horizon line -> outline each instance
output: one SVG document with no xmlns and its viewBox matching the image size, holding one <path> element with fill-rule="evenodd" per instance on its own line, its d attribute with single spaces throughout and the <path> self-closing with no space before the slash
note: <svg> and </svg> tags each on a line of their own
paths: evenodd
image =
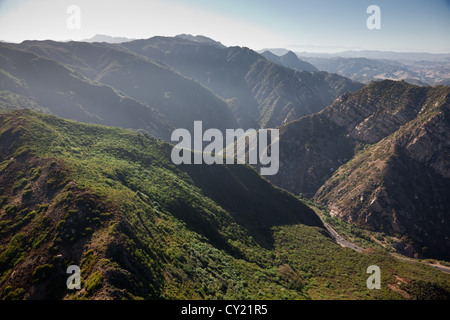
<svg viewBox="0 0 450 320">
<path fill-rule="evenodd" d="M 402 50 L 384 49 L 355 48 L 353 47 L 343 47 L 331 45 L 296 44 L 289 44 L 282 47 L 278 46 L 272 47 L 265 47 L 258 49 L 251 48 L 244 45 L 230 45 L 232 46 L 225 45 L 220 41 L 210 37 L 200 34 L 195 35 L 187 33 L 181 33 L 176 35 L 155 35 L 143 38 L 131 38 L 127 36 L 100 34 L 95 34 L 88 38 L 80 39 L 72 39 L 58 40 L 49 38 L 45 39 L 25 39 L 21 41 L 7 41 L 0 38 L 0 43 L 5 43 L 20 44 L 27 41 L 43 41 L 66 42 L 85 42 L 97 36 L 103 36 L 111 38 L 117 38 L 130 40 L 122 42 L 128 42 L 140 40 L 146 40 L 158 37 L 174 38 L 181 35 L 188 35 L 196 37 L 199 36 L 211 39 L 216 42 L 220 43 L 226 47 L 247 47 L 257 52 L 268 50 L 282 50 L 291 51 L 295 53 L 327 54 L 336 54 L 350 52 L 372 52 L 395 53 L 399 53 L 406 54 L 410 53 L 436 55 L 450 55 L 450 51 L 446 52 L 436 52 L 419 50 L 409 49 Z M 300 51 L 293 49 L 296 47 L 325 48 L 342 48 L 337 50 L 324 51 L 304 50 Z M 114 44 L 120 44 L 119 42 Z"/>
</svg>

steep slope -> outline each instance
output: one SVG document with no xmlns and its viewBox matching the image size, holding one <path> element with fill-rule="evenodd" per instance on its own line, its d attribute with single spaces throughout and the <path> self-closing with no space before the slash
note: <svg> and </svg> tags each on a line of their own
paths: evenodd
<svg viewBox="0 0 450 320">
<path fill-rule="evenodd" d="M 304 117 L 280 127 L 279 154 L 279 170 L 277 174 L 267 178 L 274 184 L 282 187 L 296 195 L 302 194 L 308 197 L 312 197 L 325 181 L 330 178 L 334 171 L 341 165 L 352 158 L 356 144 L 353 140 L 347 138 L 345 129 L 335 124 L 327 117 L 322 113 Z"/>
<path fill-rule="evenodd" d="M 450 294 L 450 276 L 424 265 L 397 260 L 381 252 L 361 254 L 340 247 L 327 236 L 320 221 L 310 208 L 287 193 L 272 186 L 247 165 L 175 167 L 170 160 L 171 146 L 152 137 L 123 129 L 84 124 L 26 110 L 22 110 L 0 115 L 0 297 L 4 299 L 231 299 L 280 299 L 367 298 L 392 299 L 403 298 L 398 293 L 398 276 L 404 281 L 400 291 L 413 299 L 448 298 Z M 381 290 L 367 290 L 364 270 L 373 263 L 381 266 L 384 285 Z M 82 288 L 79 292 L 66 289 L 66 267 L 77 264 L 81 268 Z M 233 200 L 237 195 L 242 201 L 239 205 Z"/>
<path fill-rule="evenodd" d="M 298 57 L 294 52 L 290 51 L 283 55 L 278 56 L 269 51 L 265 51 L 260 54 L 268 60 L 273 62 L 298 71 L 304 71 L 313 72 L 320 71 L 316 67 L 309 63 L 298 58 Z"/>
<path fill-rule="evenodd" d="M 26 41 L 18 46 L 23 49 L 59 62 L 75 70 L 91 80 L 111 86 L 133 98 L 155 108 L 168 119 L 173 126 L 181 128 L 191 129 L 195 120 L 202 120 L 205 127 L 222 129 L 238 127 L 226 103 L 198 83 L 184 77 L 177 73 L 146 58 L 132 53 L 119 46 L 110 44 L 71 42 L 66 43 L 50 41 Z"/>
<path fill-rule="evenodd" d="M 223 129 L 241 127 L 247 128 L 274 127 L 308 114 L 319 111 L 343 93 L 356 90 L 363 85 L 340 76 L 323 72 L 298 72 L 267 60 L 257 53 L 247 48 L 234 47 L 228 48 L 208 38 L 199 36 L 180 35 L 172 38 L 156 37 L 145 40 L 138 40 L 120 44 L 41 41 L 25 41 L 16 47 L 64 64 L 91 80 L 109 85 L 133 98 L 157 109 L 176 127 L 190 128 L 194 120 L 202 120 L 206 127 Z M 289 53 L 279 59 L 291 67 L 300 66 L 301 62 Z"/>
<path fill-rule="evenodd" d="M 173 128 L 162 114 L 147 106 L 116 91 L 112 87 L 92 82 L 69 69 L 63 65 L 35 54 L 16 49 L 6 44 L 0 44 L 0 90 L 4 90 L 21 95 L 40 107 L 54 114 L 65 118 L 78 120 L 83 122 L 103 124 L 135 129 L 142 129 L 159 138 L 169 139 Z M 35 108 L 35 105 L 30 105 L 30 108 Z"/>
<path fill-rule="evenodd" d="M 432 104 L 426 97 L 437 89 L 409 85 L 404 82 L 386 80 L 381 82 L 374 82 L 352 94 L 345 94 L 338 99 L 330 106 L 319 113 L 310 116 L 304 117 L 280 127 L 280 173 L 270 179 L 276 183 L 297 194 L 302 193 L 308 196 L 313 196 L 320 187 L 333 173 L 338 167 L 351 159 L 357 150 L 367 144 L 373 144 L 396 131 L 403 125 L 416 118 L 421 109 Z"/>
<path fill-rule="evenodd" d="M 354 158 L 336 171 L 331 179 L 326 182 L 317 193 L 316 199 L 332 208 L 332 214 L 346 219 L 358 225 L 363 225 L 401 239 L 393 244 L 393 247 L 406 254 L 432 257 L 449 260 L 450 244 L 450 201 L 448 194 L 450 187 L 450 134 L 450 89 L 440 87 L 427 95 L 427 100 L 417 106 L 422 107 L 417 117 L 377 143 L 368 147 L 356 154 Z"/>
<path fill-rule="evenodd" d="M 316 195 L 316 200 L 329 206 L 334 214 L 355 222 L 360 225 L 391 234 L 402 234 L 414 242 L 413 250 L 400 250 L 404 252 L 416 253 L 448 259 L 448 246 L 449 226 L 446 214 L 449 210 L 445 194 L 448 193 L 448 135 L 445 131 L 448 126 L 448 105 L 450 89 L 446 87 L 418 87 L 401 82 L 388 81 L 375 82 L 352 94 L 345 94 L 329 107 L 318 114 L 302 118 L 280 128 L 280 169 L 278 174 L 268 178 L 274 183 L 296 194 L 302 193 L 309 197 Z M 428 219 L 429 224 L 418 227 L 418 221 Z M 420 248 L 433 246 L 433 250 Z"/>
<path fill-rule="evenodd" d="M 197 81 L 228 101 L 239 124 L 245 128 L 274 127 L 308 114 L 319 111 L 343 93 L 353 91 L 363 86 L 341 76 L 322 73 L 297 72 L 269 61 L 254 51 L 244 47 L 222 47 L 178 37 L 155 37 L 148 39 L 129 42 L 121 45 L 138 54 L 142 55 L 171 66 L 180 73 Z"/>
<path fill-rule="evenodd" d="M 273 246 L 270 228 L 277 225 L 302 223 L 314 226 L 321 226 L 320 220 L 311 209 L 285 192 L 278 190 L 262 179 L 249 167 L 193 167 L 190 176 L 170 163 L 170 146 L 144 135 L 123 130 L 76 123 L 24 110 L 1 116 L 0 146 L 1 150 L 2 231 L 0 264 L 2 293 L 9 286 L 15 287 L 20 283 L 29 298 L 62 297 L 66 294 L 61 277 L 63 264 L 75 261 L 82 269 L 87 295 L 91 296 L 89 285 L 92 278 L 98 276 L 101 269 L 104 279 L 104 289 L 97 297 L 115 298 L 139 296 L 157 298 L 165 295 L 187 297 L 194 295 L 195 290 L 183 287 L 192 281 L 201 286 L 194 264 L 200 259 L 208 259 L 208 251 L 215 255 L 221 250 L 225 256 L 220 259 L 230 260 L 234 256 L 244 258 L 243 264 L 251 267 L 253 257 L 244 262 L 250 248 L 259 246 L 255 241 L 260 241 L 266 246 Z M 241 193 L 246 199 L 247 207 L 231 206 L 228 200 L 233 195 L 229 190 Z M 186 283 L 177 284 L 181 263 L 186 263 L 192 270 Z M 213 181 L 219 177 L 224 180 L 219 189 L 207 188 L 202 181 Z M 206 256 L 195 259 L 195 246 Z M 264 193 L 271 201 L 259 202 Z M 238 265 L 231 268 L 232 272 L 241 272 Z M 170 270 L 163 275 L 164 265 Z M 211 200 L 203 192 L 212 193 Z M 249 225 L 249 235 L 243 225 Z"/>
</svg>

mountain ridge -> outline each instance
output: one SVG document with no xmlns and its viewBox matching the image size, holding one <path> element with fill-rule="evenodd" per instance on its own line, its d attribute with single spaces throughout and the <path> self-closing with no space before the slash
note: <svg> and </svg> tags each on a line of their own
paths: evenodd
<svg viewBox="0 0 450 320">
<path fill-rule="evenodd" d="M 444 194 L 448 188 L 445 156 L 448 152 L 445 142 L 446 133 L 444 129 L 448 124 L 449 87 L 418 87 L 402 82 L 386 81 L 374 82 L 354 93 L 344 95 L 318 114 L 304 117 L 280 127 L 280 170 L 277 176 L 269 177 L 270 181 L 296 194 L 302 193 L 329 207 L 333 215 L 353 221 L 360 225 L 390 234 L 401 233 L 409 239 L 398 243 L 399 251 L 409 255 L 428 255 L 448 259 L 448 248 L 442 244 L 449 235 L 449 227 L 444 212 L 447 205 L 440 191 L 433 194 L 424 190 L 434 190 L 433 185 L 441 186 Z M 441 227 L 435 227 L 434 240 L 423 236 L 432 230 L 416 232 L 414 216 L 430 214 L 430 222 L 441 217 Z M 417 187 L 416 196 L 420 194 L 427 199 L 421 209 L 411 208 L 407 185 Z M 406 174 L 414 166 L 424 172 L 429 172 L 427 179 L 417 178 L 418 174 Z M 404 150 L 412 150 L 413 145 L 418 154 L 411 151 L 401 157 L 396 155 Z M 395 184 L 402 188 L 403 194 L 395 190 Z M 374 201 L 381 189 L 380 202 Z M 359 159 L 363 153 L 373 157 Z M 386 181 L 392 182 L 388 189 L 384 188 Z M 430 245 L 433 241 L 441 241 L 440 245 Z M 390 161 L 397 161 L 397 165 L 389 166 Z M 371 212 L 371 205 L 378 207 Z M 372 216 L 373 221 L 367 220 L 367 216 Z M 433 249 L 422 250 L 422 246 Z M 421 240 L 428 244 L 421 245 Z"/>
<path fill-rule="evenodd" d="M 309 63 L 298 58 L 298 57 L 294 52 L 290 51 L 283 55 L 279 56 L 275 55 L 269 51 L 265 51 L 260 54 L 267 59 L 271 61 L 282 65 L 289 68 L 299 71 L 303 71 L 314 72 L 319 71 L 315 66 Z"/>
<path fill-rule="evenodd" d="M 19 46 L 28 51 L 32 51 L 65 64 L 74 69 L 79 73 L 93 81 L 114 87 L 129 96 L 158 110 L 174 127 L 191 128 L 195 120 L 203 120 L 205 126 L 222 129 L 237 127 L 226 103 L 201 85 L 148 59 L 126 51 L 116 45 L 102 44 L 92 44 L 76 42 L 65 43 L 53 42 L 42 42 L 26 42 Z M 71 54 L 68 59 L 67 51 Z M 169 141 L 166 135 L 165 140 Z"/>
<path fill-rule="evenodd" d="M 81 40 L 81 42 L 98 42 L 117 43 L 121 43 L 135 40 L 137 39 L 132 38 L 122 37 L 118 37 L 101 34 L 97 34 L 92 37 L 87 39 L 86 39 Z"/>
<path fill-rule="evenodd" d="M 450 87 L 412 85 L 404 81 L 382 80 L 363 84 L 331 72 L 293 70 L 299 58 L 287 51 L 284 61 L 275 62 L 246 47 L 226 47 L 210 38 L 184 34 L 173 37 L 155 37 L 120 43 L 33 41 L 0 44 L 0 299 L 157 299 L 233 300 L 274 299 L 448 299 L 450 295 L 450 276 L 432 268 L 434 258 L 449 262 L 450 204 L 447 194 L 450 189 Z M 274 176 L 260 177 L 258 165 L 175 165 L 171 158 L 170 136 L 175 128 L 192 129 L 193 121 L 203 121 L 203 128 L 279 128 L 280 171 Z M 73 264 L 81 268 L 82 288 L 79 292 L 66 290 L 66 267 Z M 382 269 L 382 289 L 368 290 L 366 268 L 375 264 Z M 352 245 L 343 248 L 329 232 L 330 225 Z M 395 252 L 415 259 L 396 257 Z"/>
<path fill-rule="evenodd" d="M 190 128 L 194 120 L 204 120 L 209 127 L 230 128 L 241 127 L 245 128 L 274 127 L 295 119 L 303 115 L 319 111 L 344 92 L 354 91 L 363 85 L 343 77 L 322 72 L 297 72 L 267 60 L 254 51 L 244 47 L 225 47 L 217 44 L 211 39 L 198 36 L 181 35 L 174 37 L 156 37 L 117 44 L 103 43 L 39 41 L 25 41 L 20 44 L 9 45 L 55 61 L 64 65 L 88 79 L 114 87 L 130 97 L 158 110 L 162 114 L 176 127 Z"/>
<path fill-rule="evenodd" d="M 205 44 L 199 44 L 189 40 L 166 37 L 154 37 L 149 39 L 133 41 L 122 45 L 136 53 L 169 65 L 182 74 L 194 79 L 227 101 L 240 125 L 245 128 L 266 127 L 275 127 L 304 115 L 319 111 L 344 92 L 357 90 L 363 85 L 343 77 L 322 72 L 315 73 L 295 71 L 269 61 L 256 52 L 246 47 L 229 47 L 221 48 Z"/>
<path fill-rule="evenodd" d="M 24 96 L 57 115 L 86 122 L 112 125 L 136 129 L 143 129 L 160 138 L 169 139 L 172 127 L 161 113 L 139 102 L 120 93 L 115 89 L 107 85 L 93 82 L 76 73 L 64 65 L 40 56 L 6 45 L 1 45 L 0 50 L 2 57 L 0 64 L 2 68 L 2 89 Z M 47 76 L 39 77 L 40 73 Z"/>
<path fill-rule="evenodd" d="M 175 167 L 170 160 L 171 146 L 148 135 L 118 128 L 81 123 L 27 110 L 0 113 L 0 224 L 0 298 L 5 299 L 253 299 L 307 299 L 348 297 L 358 299 L 370 298 L 383 299 L 405 298 L 396 291 L 397 275 L 406 280 L 401 289 L 411 298 L 444 298 L 450 295 L 450 280 L 448 276 L 428 266 L 398 260 L 385 253 L 375 251 L 362 254 L 341 247 L 333 242 L 313 210 L 287 192 L 273 186 L 259 176 L 255 170 L 245 165 Z M 383 268 L 386 285 L 380 290 L 367 290 L 364 269 L 373 262 Z M 66 266 L 80 265 L 82 289 L 74 292 L 66 289 Z M 246 200 L 241 207 L 233 199 L 237 193 Z M 214 184 L 212 177 L 220 177 L 222 184 Z"/>
</svg>

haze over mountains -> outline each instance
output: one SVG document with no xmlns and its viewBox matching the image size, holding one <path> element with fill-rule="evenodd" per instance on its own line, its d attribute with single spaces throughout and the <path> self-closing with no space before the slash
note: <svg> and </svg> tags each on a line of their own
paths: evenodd
<svg viewBox="0 0 450 320">
<path fill-rule="evenodd" d="M 319 111 L 344 92 L 359 89 L 361 85 L 346 78 L 326 73 L 309 73 L 297 72 L 267 60 L 254 51 L 244 47 L 223 47 L 207 42 L 190 41 L 182 37 L 169 38 L 163 37 L 155 37 L 149 39 L 130 42 L 123 45 L 134 52 L 170 66 L 178 72 L 197 81 L 214 92 L 228 103 L 239 125 L 244 128 L 269 127 L 274 127 L 304 115 Z"/>
<path fill-rule="evenodd" d="M 82 42 L 91 42 L 89 43 L 98 42 L 117 43 L 121 43 L 129 41 L 135 40 L 135 39 L 123 37 L 114 37 L 106 35 L 98 34 L 90 38 L 82 40 Z"/>
<path fill-rule="evenodd" d="M 341 247 L 333 241 L 313 209 L 290 194 L 271 185 L 249 166 L 174 166 L 170 159 L 171 146 L 147 135 L 116 128 L 84 124 L 26 110 L 18 110 L 0 115 L 1 176 L 1 215 L 0 292 L 3 299 L 191 299 L 315 299 L 324 297 L 358 299 L 369 297 L 381 299 L 411 298 L 416 299 L 449 297 L 449 279 L 447 275 L 424 264 L 403 262 L 380 250 L 362 254 Z M 375 262 L 383 269 L 385 281 L 391 285 L 375 291 L 367 290 L 364 269 Z M 66 289 L 67 263 L 80 266 L 83 283 L 82 290 L 73 292 Z M 405 279 L 400 289 L 396 275 Z"/>
<path fill-rule="evenodd" d="M 0 298 L 176 299 L 418 299 L 450 297 L 450 276 L 423 263 L 403 261 L 392 257 L 392 251 L 416 258 L 450 260 L 450 203 L 447 196 L 450 189 L 450 86 L 424 84 L 446 82 L 445 60 L 399 61 L 349 57 L 302 57 L 292 51 L 277 55 L 268 51 L 260 53 L 245 47 L 228 47 L 208 37 L 184 34 L 174 37 L 155 37 L 137 40 L 97 37 L 85 42 L 25 41 L 19 44 L 0 43 Z M 176 127 L 191 130 L 195 120 L 201 120 L 205 129 L 272 128 L 280 129 L 280 170 L 276 175 L 263 178 L 249 165 L 174 165 L 170 158 L 170 135 Z M 66 291 L 65 267 L 68 262 L 81 266 L 84 288 L 78 293 Z M 348 239 L 366 249 L 362 253 L 338 246 L 322 220 L 347 233 Z M 380 291 L 367 290 L 365 269 L 374 263 L 382 267 L 384 285 Z M 405 77 L 406 81 L 381 80 Z"/>
<path fill-rule="evenodd" d="M 296 52 L 297 57 L 303 61 L 311 64 L 315 67 L 320 70 L 338 74 L 363 83 L 368 83 L 373 80 L 377 81 L 386 79 L 395 80 L 404 80 L 411 84 L 424 85 L 449 85 L 450 81 L 450 54 L 436 54 L 412 52 L 398 52 L 376 51 L 360 50 L 362 51 L 347 51 L 336 53 L 324 53 Z M 276 56 L 283 56 L 289 51 L 285 49 L 265 49 L 258 51 L 263 54 L 269 52 Z"/>
<path fill-rule="evenodd" d="M 9 96 L 9 92 L 21 95 L 56 115 L 67 118 L 87 122 L 119 126 L 136 129 L 143 129 L 158 137 L 167 139 L 170 135 L 171 127 L 166 119 L 158 112 L 134 99 L 125 96 L 112 87 L 97 82 L 93 82 L 63 65 L 47 58 L 28 52 L 23 51 L 7 46 L 2 46 L 0 50 L 2 54 L 1 58 L 2 74 L 1 72 L 2 95 Z"/>
<path fill-rule="evenodd" d="M 89 43 L 72 42 L 64 43 L 49 41 L 26 41 L 14 47 L 45 57 L 68 67 L 90 80 L 110 86 L 160 112 L 176 127 L 191 128 L 193 120 L 202 119 L 206 126 L 220 129 L 239 126 L 245 128 L 274 127 L 304 115 L 319 111 L 344 92 L 356 90 L 363 85 L 342 77 L 324 72 L 312 73 L 297 72 L 267 60 L 250 49 L 235 47 L 227 48 L 211 40 L 193 41 L 183 36 L 171 38 L 157 37 L 144 40 L 137 40 L 118 45 L 103 43 Z"/>
</svg>

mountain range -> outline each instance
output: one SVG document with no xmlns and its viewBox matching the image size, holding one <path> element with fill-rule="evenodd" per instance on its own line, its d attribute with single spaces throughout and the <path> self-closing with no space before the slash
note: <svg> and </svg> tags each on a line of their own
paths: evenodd
<svg viewBox="0 0 450 320">
<path fill-rule="evenodd" d="M 447 214 L 450 210 L 447 194 L 449 189 L 449 138 L 448 134 L 450 98 L 450 88 L 445 86 L 431 87 L 419 87 L 402 82 L 386 81 L 374 82 L 356 92 L 343 95 L 327 108 L 316 114 L 304 117 L 280 127 L 280 172 L 269 179 L 274 183 L 296 194 L 302 193 L 329 207 L 333 216 L 338 216 L 358 225 L 396 237 L 395 247 L 405 254 L 436 257 L 449 260 L 450 226 Z"/>
<path fill-rule="evenodd" d="M 156 37 L 145 40 L 139 40 L 127 43 L 123 45 L 130 50 L 151 59 L 168 65 L 181 74 L 193 79 L 214 92 L 228 103 L 239 125 L 244 128 L 274 127 L 304 115 L 319 111 L 344 92 L 353 91 L 361 87 L 361 84 L 340 76 L 323 72 L 298 72 L 267 60 L 256 52 L 244 47 L 222 47 L 203 42 L 191 41 L 181 37 L 170 38 L 164 37 Z"/>
<path fill-rule="evenodd" d="M 394 80 L 403 80 L 412 84 L 425 86 L 434 85 L 449 85 L 450 81 L 450 54 L 436 54 L 413 52 L 394 52 L 362 50 L 360 51 L 348 51 L 332 53 L 295 52 L 294 54 L 305 63 L 309 63 L 318 69 L 326 72 L 335 73 L 366 84 L 372 81 L 378 81 L 387 79 Z M 284 49 L 264 49 L 257 52 L 273 56 L 276 59 L 292 51 Z"/>
<path fill-rule="evenodd" d="M 311 64 L 301 60 L 298 57 L 294 52 L 290 51 L 283 55 L 278 56 L 269 51 L 264 51 L 261 55 L 266 58 L 266 59 L 292 69 L 299 71 L 306 71 L 313 72 L 320 71 L 316 67 Z"/>
<path fill-rule="evenodd" d="M 343 66 L 332 70 L 360 79 L 356 81 L 325 70 L 289 51 L 279 56 L 267 51 L 260 53 L 245 47 L 228 47 L 208 37 L 184 34 L 173 37 L 157 37 L 119 42 L 107 38 L 81 42 L 25 41 L 19 44 L 0 43 L 0 297 L 4 299 L 429 299 L 450 298 L 450 276 L 428 264 L 444 268 L 449 260 L 450 164 L 449 125 L 450 87 L 442 85 L 428 86 L 390 80 L 370 81 L 373 73 L 362 79 L 358 70 L 371 63 L 373 71 L 397 74 L 406 64 L 351 57 L 338 63 Z M 195 121 L 202 121 L 205 129 L 279 128 L 280 170 L 275 176 L 260 177 L 257 168 L 247 165 L 174 165 L 171 160 L 171 134 L 176 127 L 191 130 Z M 82 290 L 73 292 L 66 288 L 66 266 L 75 264 L 81 268 Z M 381 290 L 369 290 L 366 285 L 366 267 L 375 264 L 383 270 Z M 350 248 L 339 245 L 330 225 L 351 243 Z M 416 259 L 397 258 L 396 253 Z"/>
<path fill-rule="evenodd" d="M 172 126 L 190 129 L 194 120 L 203 120 L 206 127 L 223 129 L 240 127 L 245 128 L 274 127 L 304 115 L 319 111 L 344 92 L 356 90 L 363 85 L 337 75 L 324 72 L 298 72 L 267 60 L 255 52 L 247 48 L 234 47 L 228 48 L 206 41 L 193 41 L 182 36 L 172 38 L 158 37 L 124 43 L 120 45 L 103 43 L 37 41 L 26 41 L 13 47 L 50 60 L 95 83 L 111 86 L 127 96 L 142 103 L 164 115 Z M 17 78 L 27 82 L 26 75 L 19 75 Z M 35 58 L 30 54 L 29 59 Z M 81 121 L 85 119 L 73 118 Z"/>
<path fill-rule="evenodd" d="M 101 34 L 97 34 L 92 37 L 87 39 L 81 40 L 81 42 L 97 42 L 116 43 L 121 43 L 130 41 L 135 40 L 135 39 L 124 37 L 115 37 Z"/>
<path fill-rule="evenodd" d="M 8 45 L 0 46 L 1 58 L 1 68 L 0 80 L 2 95 L 6 99 L 13 94 L 20 95 L 31 101 L 37 106 L 44 108 L 53 114 L 63 117 L 91 123 L 105 124 L 135 129 L 143 129 L 159 138 L 168 139 L 172 128 L 166 118 L 156 110 L 136 100 L 126 96 L 113 87 L 89 80 L 66 66 L 42 56 L 16 49 Z"/>
<path fill-rule="evenodd" d="M 421 61 L 402 60 L 372 59 L 361 57 L 348 58 L 338 57 L 327 58 L 309 57 L 301 57 L 319 69 L 325 71 L 339 74 L 360 82 L 367 83 L 374 80 L 376 81 L 385 79 L 398 80 L 403 80 L 409 83 L 423 86 L 434 85 L 448 85 L 450 78 L 450 60 L 439 61 L 419 60 Z"/>
<path fill-rule="evenodd" d="M 248 165 L 205 165 L 176 167 L 170 160 L 171 146 L 146 134 L 123 129 L 75 122 L 28 110 L 19 110 L 0 114 L 1 249 L 0 254 L 0 296 L 4 299 L 315 299 L 399 299 L 449 298 L 450 278 L 426 264 L 402 261 L 379 249 L 373 249 L 363 254 L 339 246 L 327 232 L 315 209 L 287 192 L 272 185 Z M 366 267 L 376 263 L 383 271 L 384 286 L 379 291 L 366 288 Z M 67 265 L 79 266 L 81 273 L 81 291 L 71 291 L 66 288 Z"/>
</svg>

